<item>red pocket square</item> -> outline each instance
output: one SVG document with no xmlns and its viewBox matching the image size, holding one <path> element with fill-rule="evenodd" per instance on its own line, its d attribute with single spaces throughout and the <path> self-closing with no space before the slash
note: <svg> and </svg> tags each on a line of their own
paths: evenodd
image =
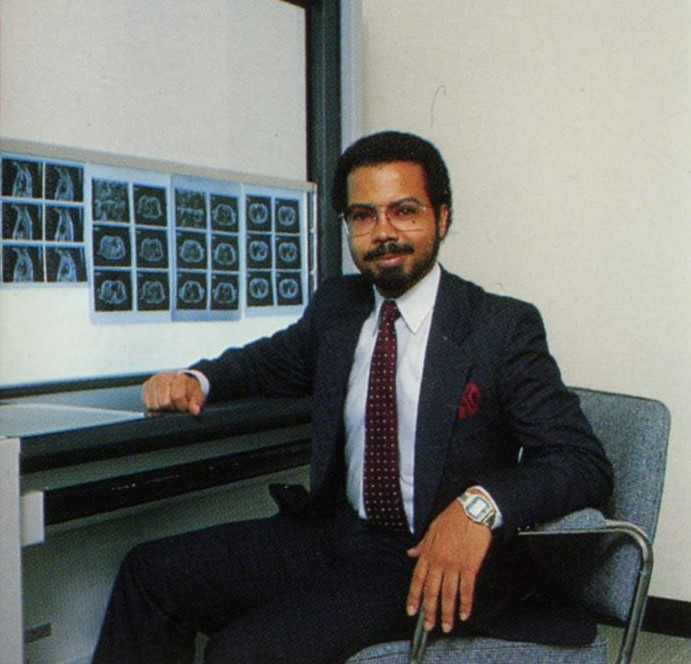
<svg viewBox="0 0 691 664">
<path fill-rule="evenodd" d="M 481 394 L 477 385 L 471 382 L 466 385 L 463 392 L 458 410 L 458 415 L 459 419 L 463 419 L 471 417 L 475 415 L 479 412 L 481 403 Z"/>
</svg>

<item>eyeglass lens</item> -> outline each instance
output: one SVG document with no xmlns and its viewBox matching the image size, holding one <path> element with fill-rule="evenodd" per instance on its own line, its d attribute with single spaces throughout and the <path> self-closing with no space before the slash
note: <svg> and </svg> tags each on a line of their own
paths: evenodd
<svg viewBox="0 0 691 664">
<path fill-rule="evenodd" d="M 415 229 L 418 225 L 420 217 L 427 208 L 416 201 L 403 201 L 381 206 L 383 213 L 392 225 L 399 230 L 404 231 Z M 376 224 L 378 217 L 378 207 L 366 205 L 352 205 L 342 215 L 352 235 L 361 235 L 370 233 Z"/>
</svg>

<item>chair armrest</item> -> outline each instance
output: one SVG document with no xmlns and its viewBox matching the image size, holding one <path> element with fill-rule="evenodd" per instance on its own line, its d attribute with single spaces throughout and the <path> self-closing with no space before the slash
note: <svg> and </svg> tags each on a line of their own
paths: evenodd
<svg viewBox="0 0 691 664">
<path fill-rule="evenodd" d="M 607 525 L 607 521 L 602 513 L 598 510 L 591 508 L 586 508 L 568 514 L 558 519 L 535 526 L 529 529 L 520 530 L 518 534 L 522 536 L 558 534 L 566 534 L 580 532 L 602 531 Z"/>
</svg>

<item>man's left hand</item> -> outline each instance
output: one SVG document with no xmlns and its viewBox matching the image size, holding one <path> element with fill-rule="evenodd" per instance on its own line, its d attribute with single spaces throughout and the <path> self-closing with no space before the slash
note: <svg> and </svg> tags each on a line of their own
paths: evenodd
<svg viewBox="0 0 691 664">
<path fill-rule="evenodd" d="M 417 614 L 422 600 L 425 612 L 425 629 L 430 630 L 434 628 L 441 599 L 441 621 L 443 631 L 447 633 L 453 629 L 457 605 L 460 618 L 463 622 L 471 616 L 476 579 L 491 543 L 492 535 L 489 526 L 479 524 L 469 519 L 460 503 L 455 500 L 434 520 L 420 543 L 408 551 L 408 555 L 417 559 L 407 601 L 407 611 L 410 616 Z"/>
</svg>

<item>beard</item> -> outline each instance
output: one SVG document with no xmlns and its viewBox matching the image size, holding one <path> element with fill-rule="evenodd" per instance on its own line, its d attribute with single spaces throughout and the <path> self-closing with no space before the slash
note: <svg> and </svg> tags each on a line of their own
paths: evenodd
<svg viewBox="0 0 691 664">
<path fill-rule="evenodd" d="M 385 243 L 364 254 L 358 266 L 362 274 L 386 297 L 397 297 L 401 295 L 422 279 L 432 268 L 436 261 L 441 241 L 440 233 L 436 233 L 432 243 L 413 263 L 408 272 L 403 265 L 388 267 L 372 267 L 371 263 L 378 258 L 389 255 L 408 254 L 415 254 L 415 250 L 412 245 L 393 242 Z"/>
</svg>

